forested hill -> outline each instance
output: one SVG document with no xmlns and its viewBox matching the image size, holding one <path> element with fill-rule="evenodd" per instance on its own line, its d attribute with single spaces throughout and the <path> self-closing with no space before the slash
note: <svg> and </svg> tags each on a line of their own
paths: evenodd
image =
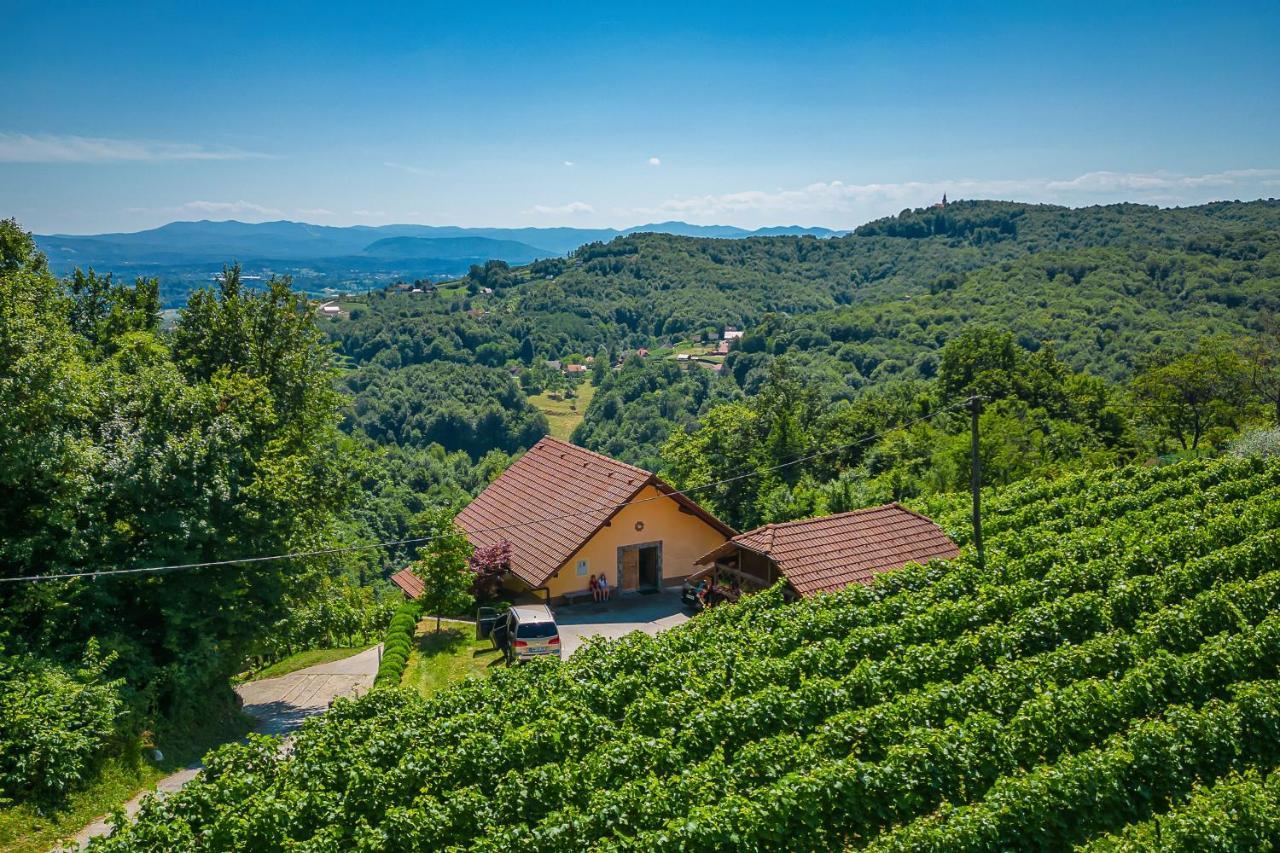
<svg viewBox="0 0 1280 853">
<path fill-rule="evenodd" d="M 1239 328 L 1260 311 L 1280 305 L 1280 200 L 1168 209 L 1127 204 L 1079 209 L 1000 202 L 958 202 L 867 224 L 845 238 L 763 237 L 729 241 L 640 233 L 580 248 L 569 258 L 474 273 L 472 279 L 496 291 L 481 317 L 469 316 L 457 300 L 390 296 L 372 302 L 370 311 L 334 330 L 343 352 L 359 362 L 375 359 L 391 345 L 398 349 L 400 363 L 441 358 L 470 362 L 483 344 L 493 344 L 481 360 L 560 355 L 649 346 L 731 326 L 754 329 L 770 315 L 781 336 L 772 346 L 789 349 L 855 344 L 845 360 L 867 376 L 887 361 L 884 371 L 903 372 L 922 354 L 941 345 L 949 330 L 972 320 L 1005 324 L 1023 339 L 1057 339 L 1075 366 L 1119 376 L 1128 368 L 1114 349 L 1132 349 L 1132 334 L 1195 334 L 1211 323 L 1221 332 Z M 1070 316 L 1048 302 L 1069 298 Z"/>
<path fill-rule="evenodd" d="M 766 466 L 815 444 L 875 433 L 915 418 L 975 388 L 1009 405 L 989 413 L 999 440 L 988 464 L 994 478 L 1009 478 L 1073 460 L 1136 459 L 1207 441 L 1225 442 L 1250 421 L 1235 353 L 1260 338 L 1268 313 L 1280 310 L 1280 200 L 1166 209 L 1130 204 L 1079 209 L 978 200 L 901 213 L 836 238 L 777 236 L 727 240 L 640 233 L 584 246 L 568 256 L 515 267 L 493 261 L 433 293 L 378 292 L 345 303 L 345 314 L 321 321 L 348 365 L 347 385 L 356 398 L 347 426 L 403 448 L 438 445 L 479 458 L 490 450 L 519 451 L 545 426 L 518 393 L 535 394 L 558 374 L 546 362 L 592 358 L 595 394 L 572 438 L 585 446 L 694 482 L 735 473 L 729 466 Z M 800 481 L 774 485 L 726 515 L 745 522 L 954 487 L 959 469 L 949 455 L 958 425 L 942 420 L 906 446 L 876 448 L 843 462 L 853 490 L 816 498 Z M 1197 398 L 1218 406 L 1213 412 L 1180 412 L 1196 424 L 1194 436 L 1181 420 L 1155 421 L 1158 391 L 1177 373 L 1220 383 Z M 716 371 L 680 368 L 667 346 L 702 354 L 730 325 L 746 331 Z M 724 471 L 689 465 L 667 439 L 687 435 L 709 447 L 733 439 L 743 447 L 714 453 Z M 825 464 L 811 472 L 792 469 L 820 484 L 840 472 Z M 720 418 L 714 408 L 743 399 Z"/>
</svg>

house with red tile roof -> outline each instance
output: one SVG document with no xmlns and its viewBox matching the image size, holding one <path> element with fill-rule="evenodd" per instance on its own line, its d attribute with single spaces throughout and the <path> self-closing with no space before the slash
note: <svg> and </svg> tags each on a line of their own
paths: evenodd
<svg viewBox="0 0 1280 853">
<path fill-rule="evenodd" d="M 604 575 L 616 591 L 655 589 L 678 582 L 696 570 L 696 559 L 726 543 L 735 531 L 651 472 L 547 436 L 534 445 L 457 515 L 456 523 L 475 547 L 480 548 L 505 540 L 511 544 L 509 586 L 519 591 L 545 588 L 554 602 L 569 594 L 588 592 L 591 575 Z"/>
<path fill-rule="evenodd" d="M 763 526 L 736 536 L 704 554 L 696 563 L 706 567 L 695 574 L 714 574 L 722 580 L 737 579 L 745 591 L 765 588 L 784 578 L 790 593 L 798 597 L 838 590 L 855 583 L 867 584 L 877 575 L 914 563 L 958 557 L 959 548 L 933 520 L 893 503 L 839 514 Z"/>
<path fill-rule="evenodd" d="M 424 585 L 421 579 L 415 574 L 411 568 L 405 568 L 395 573 L 389 578 L 390 582 L 401 590 L 408 599 L 416 599 L 420 597 L 424 589 Z"/>
</svg>

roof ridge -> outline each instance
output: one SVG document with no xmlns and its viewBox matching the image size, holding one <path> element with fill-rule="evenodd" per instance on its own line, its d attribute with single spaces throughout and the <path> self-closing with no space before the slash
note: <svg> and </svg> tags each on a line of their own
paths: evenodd
<svg viewBox="0 0 1280 853">
<path fill-rule="evenodd" d="M 561 439 L 556 438 L 550 435 L 546 435 L 535 444 L 530 450 L 534 449 L 540 444 L 546 443 L 561 446 L 585 454 L 607 463 L 611 466 L 625 468 L 647 477 L 655 476 L 653 473 L 641 468 Z"/>
<path fill-rule="evenodd" d="M 935 520 L 902 504 L 895 500 L 891 505 L 901 510 L 931 523 L 938 524 Z"/>
<path fill-rule="evenodd" d="M 857 515 L 888 508 L 897 508 L 928 520 L 933 521 L 895 502 L 856 509 L 839 513 L 811 517 L 783 522 L 772 522 L 741 533 L 739 536 L 746 536 L 770 530 L 807 524 L 819 521 L 825 521 Z"/>
</svg>

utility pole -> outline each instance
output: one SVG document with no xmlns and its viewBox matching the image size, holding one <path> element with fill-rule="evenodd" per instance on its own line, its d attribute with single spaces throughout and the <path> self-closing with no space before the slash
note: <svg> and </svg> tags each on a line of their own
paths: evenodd
<svg viewBox="0 0 1280 853">
<path fill-rule="evenodd" d="M 971 417 L 971 474 L 973 539 L 975 545 L 979 570 L 985 570 L 985 559 L 981 528 L 980 486 L 981 482 L 981 464 L 979 452 L 979 417 L 981 410 L 981 397 L 975 395 L 969 398 Z"/>
</svg>

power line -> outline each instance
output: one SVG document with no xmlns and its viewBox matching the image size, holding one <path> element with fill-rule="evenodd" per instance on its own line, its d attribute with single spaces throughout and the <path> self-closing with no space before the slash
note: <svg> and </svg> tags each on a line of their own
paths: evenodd
<svg viewBox="0 0 1280 853">
<path fill-rule="evenodd" d="M 468 531 L 473 534 L 500 532 L 581 517 L 612 513 L 629 506 L 642 504 L 678 495 L 687 496 L 692 493 L 768 474 L 875 441 L 897 431 L 931 419 L 937 415 L 969 405 L 967 398 L 854 442 L 827 448 L 769 467 L 751 470 L 719 480 L 695 486 L 611 505 L 603 505 L 579 511 Z M 333 555 L 421 544 L 434 540 L 438 536 L 426 536 L 406 539 L 282 554 L 159 566 L 6 577 L 0 577 L 0 582 L 33 582 L 109 576 L 159 573 Z"/>
</svg>

